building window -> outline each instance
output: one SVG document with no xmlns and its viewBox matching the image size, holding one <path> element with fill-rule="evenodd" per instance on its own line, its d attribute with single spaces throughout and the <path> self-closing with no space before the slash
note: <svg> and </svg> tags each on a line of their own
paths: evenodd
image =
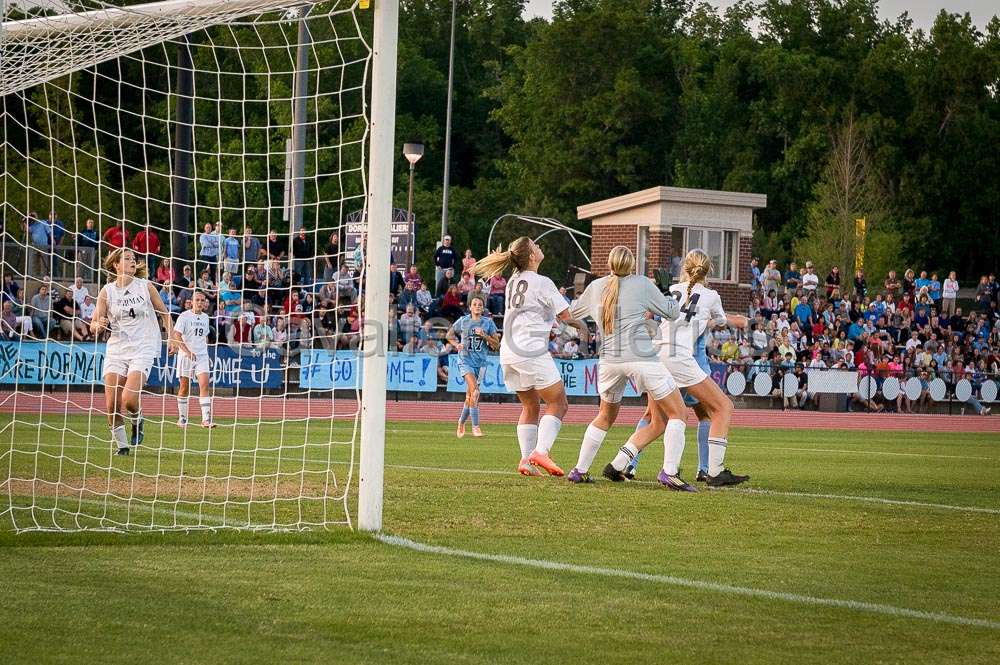
<svg viewBox="0 0 1000 665">
<path fill-rule="evenodd" d="M 708 254 L 712 261 L 714 269 L 711 279 L 730 281 L 737 281 L 738 258 L 736 254 L 738 246 L 737 232 L 706 229 L 687 228 L 686 232 L 685 253 L 691 249 L 700 248 Z"/>
</svg>

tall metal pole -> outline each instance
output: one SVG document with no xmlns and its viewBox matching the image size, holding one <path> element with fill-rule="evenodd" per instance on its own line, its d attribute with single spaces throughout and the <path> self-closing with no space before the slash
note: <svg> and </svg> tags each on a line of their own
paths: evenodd
<svg viewBox="0 0 1000 665">
<path fill-rule="evenodd" d="M 291 187 L 289 231 L 291 236 L 290 243 L 294 235 L 303 225 L 304 179 L 304 170 L 306 135 L 306 117 L 308 86 L 308 62 L 311 34 L 308 25 L 307 8 L 302 8 L 298 28 L 298 43 L 293 85 L 293 122 L 292 126 Z"/>
<path fill-rule="evenodd" d="M 457 0 L 452 0 L 451 28 L 449 56 L 449 68 L 447 98 L 445 142 L 443 190 L 442 217 L 441 222 L 441 240 L 448 234 L 448 217 L 450 174 L 450 158 L 453 92 L 454 60 L 456 25 L 456 16 Z"/>
<path fill-rule="evenodd" d="M 164 253 L 168 253 L 174 257 L 175 269 L 188 258 L 188 236 L 192 235 L 189 230 L 190 212 L 190 195 L 193 141 L 193 63 L 188 37 L 184 35 L 177 53 L 177 70 L 175 88 L 176 102 L 172 178 L 171 225 L 170 242 Z"/>
<path fill-rule="evenodd" d="M 369 184 L 367 204 L 367 248 L 363 275 L 365 315 L 362 375 L 360 469 L 358 527 L 365 531 L 380 531 L 382 524 L 385 421 L 385 397 L 387 362 L 386 350 L 389 298 L 389 256 L 391 244 L 392 198 L 393 175 L 398 21 L 398 0 L 379 0 L 374 7 L 374 19 Z"/>
<path fill-rule="evenodd" d="M 415 163 L 410 163 L 409 168 L 408 202 L 407 215 L 407 221 L 411 228 L 413 223 L 413 199 L 414 177 Z"/>
</svg>

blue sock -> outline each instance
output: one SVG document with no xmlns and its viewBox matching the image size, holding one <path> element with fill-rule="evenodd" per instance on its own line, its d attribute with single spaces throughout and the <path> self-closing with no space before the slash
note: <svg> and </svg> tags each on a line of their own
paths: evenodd
<svg viewBox="0 0 1000 665">
<path fill-rule="evenodd" d="M 699 470 L 707 473 L 708 469 L 708 443 L 710 424 L 710 420 L 701 420 L 698 425 L 697 436 L 699 463 Z"/>
<path fill-rule="evenodd" d="M 467 405 L 463 405 L 463 409 L 459 420 L 459 424 L 462 425 L 466 422 L 470 414 L 470 409 Z"/>
<path fill-rule="evenodd" d="M 480 422 L 479 419 L 479 407 L 477 406 L 470 409 L 470 413 L 472 421 L 472 425 L 475 427 L 478 427 Z"/>
<path fill-rule="evenodd" d="M 628 468 L 635 471 L 637 468 L 642 451 L 639 451 L 635 456 L 630 463 Z M 644 418 L 637 423 L 635 430 L 637 431 L 648 425 L 650 421 Z"/>
</svg>

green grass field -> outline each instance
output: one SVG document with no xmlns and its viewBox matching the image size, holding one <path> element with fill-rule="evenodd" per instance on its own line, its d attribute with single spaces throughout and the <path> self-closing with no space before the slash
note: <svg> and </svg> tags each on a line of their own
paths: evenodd
<svg viewBox="0 0 1000 665">
<path fill-rule="evenodd" d="M 279 662 L 458 663 L 485 662 L 938 663 L 959 657 L 963 663 L 1000 663 L 1000 443 L 990 436 L 921 433 L 739 430 L 731 436 L 729 460 L 734 469 L 754 475 L 748 491 L 726 490 L 684 495 L 664 491 L 651 482 L 662 458 L 662 446 L 650 447 L 637 484 L 577 486 L 555 479 L 516 476 L 513 426 L 488 425 L 488 438 L 455 440 L 450 425 L 390 423 L 386 451 L 385 531 L 445 551 L 417 552 L 339 527 L 305 533 L 258 534 L 242 532 L 111 534 L 10 533 L 12 519 L 46 526 L 124 522 L 153 528 L 196 519 L 207 525 L 311 520 L 322 514 L 342 519 L 342 501 L 289 501 L 296 482 L 310 492 L 345 482 L 351 447 L 322 444 L 351 438 L 346 424 L 228 425 L 214 432 L 190 429 L 183 443 L 178 429 L 153 427 L 136 456 L 110 460 L 100 420 L 49 418 L 46 426 L 5 419 L 0 431 L 0 479 L 21 478 L 0 490 L 0 662 Z M 59 497 L 25 478 L 106 478 L 116 493 L 127 489 L 150 500 L 128 504 Z M 583 427 L 565 426 L 553 454 L 568 470 L 575 460 Z M 623 426 L 610 435 L 594 466 L 599 470 L 628 434 Z M 206 473 L 214 477 L 263 476 L 261 483 L 171 480 Z M 684 467 L 695 467 L 694 431 L 690 429 Z M 228 490 L 230 506 L 206 505 Z M 96 473 L 111 460 L 114 472 Z"/>
</svg>

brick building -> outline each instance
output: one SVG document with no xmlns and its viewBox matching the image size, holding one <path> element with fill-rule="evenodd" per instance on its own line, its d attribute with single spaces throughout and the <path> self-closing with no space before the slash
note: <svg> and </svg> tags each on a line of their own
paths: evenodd
<svg viewBox="0 0 1000 665">
<path fill-rule="evenodd" d="M 637 192 L 580 206 L 577 210 L 578 219 L 592 221 L 591 262 L 596 277 L 607 273 L 607 257 L 611 248 L 619 244 L 627 246 L 635 252 L 639 273 L 650 274 L 663 269 L 675 282 L 679 275 L 680 261 L 688 250 L 700 247 L 712 257 L 715 270 L 708 283 L 721 294 L 725 306 L 735 312 L 745 311 L 749 300 L 753 211 L 766 208 L 766 195 L 669 187 L 655 187 Z"/>
</svg>

